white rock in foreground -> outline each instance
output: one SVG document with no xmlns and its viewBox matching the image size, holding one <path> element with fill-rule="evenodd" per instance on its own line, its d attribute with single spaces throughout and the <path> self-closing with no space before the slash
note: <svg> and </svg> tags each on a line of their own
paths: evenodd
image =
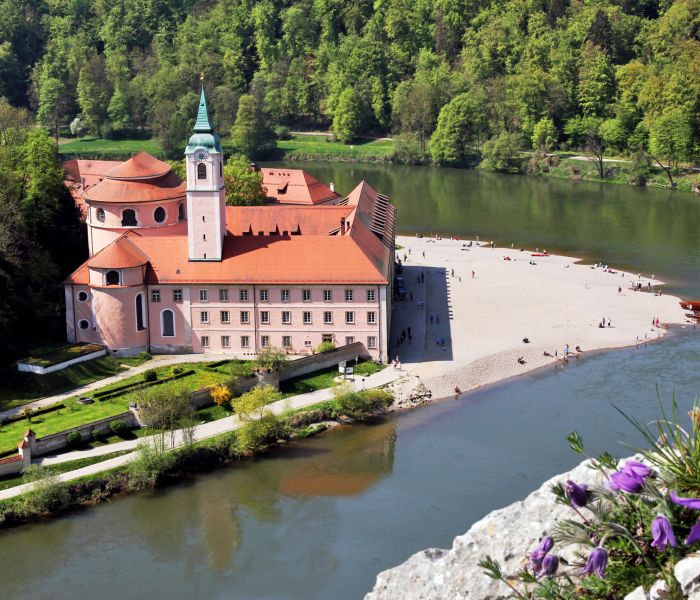
<svg viewBox="0 0 700 600">
<path fill-rule="evenodd" d="M 523 500 L 492 512 L 472 526 L 466 534 L 455 538 L 452 549 L 444 550 L 431 548 L 415 554 L 402 564 L 379 574 L 372 592 L 366 595 L 365 600 L 419 600 L 436 599 L 502 600 L 513 598 L 512 592 L 507 586 L 484 575 L 478 563 L 488 555 L 500 563 L 504 574 L 515 575 L 526 561 L 526 554 L 536 546 L 542 536 L 551 532 L 559 520 L 572 517 L 572 509 L 556 502 L 550 488 L 552 484 L 570 479 L 578 483 L 600 486 L 603 482 L 602 475 L 589 467 L 587 460 L 571 471 L 552 478 Z M 690 556 L 676 565 L 676 576 L 687 596 L 700 600 L 700 579 L 700 558 Z M 658 598 L 639 589 L 628 596 L 629 600 Z M 572 560 L 573 554 L 569 551 L 564 553 L 565 558 Z"/>
</svg>

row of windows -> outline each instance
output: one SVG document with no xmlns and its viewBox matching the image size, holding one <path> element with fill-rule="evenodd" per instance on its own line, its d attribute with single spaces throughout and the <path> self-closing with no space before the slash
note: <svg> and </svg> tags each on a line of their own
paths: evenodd
<svg viewBox="0 0 700 600">
<path fill-rule="evenodd" d="M 292 336 L 282 336 L 282 348 L 293 348 L 293 343 Z M 221 348 L 231 348 L 231 336 L 225 335 L 220 338 Z M 251 341 L 248 335 L 240 336 L 240 342 L 241 348 L 250 348 Z M 367 349 L 376 349 L 377 345 L 377 340 L 376 336 L 368 336 L 367 341 Z M 270 336 L 262 335 L 260 344 L 262 348 L 270 347 Z M 201 341 L 202 347 L 206 348 L 210 347 L 210 337 L 205 335 L 201 337 Z M 354 343 L 356 339 L 352 336 L 345 336 L 345 344 L 348 345 Z M 305 347 L 312 347 L 311 340 L 304 340 Z"/>
<path fill-rule="evenodd" d="M 219 301 L 224 302 L 229 301 L 229 289 L 218 289 L 218 295 Z M 158 288 L 151 290 L 151 302 L 161 302 L 161 292 Z M 205 289 L 199 289 L 199 302 L 208 302 L 209 298 L 209 290 Z M 280 292 L 280 300 L 285 303 L 290 301 L 290 289 L 282 289 Z M 239 289 L 239 301 L 244 302 L 249 301 L 249 291 L 246 289 Z M 354 301 L 354 290 L 350 289 L 345 289 L 344 294 L 345 303 Z M 376 301 L 376 290 L 372 289 L 366 289 L 366 298 L 368 302 L 372 302 Z M 172 292 L 174 302 L 181 302 L 183 296 L 182 289 L 174 289 Z M 259 299 L 264 302 L 269 301 L 269 290 L 265 289 L 259 289 Z M 323 289 L 323 300 L 327 302 L 332 301 L 333 297 L 332 290 L 328 289 Z M 311 289 L 302 289 L 302 300 L 306 302 L 311 301 Z"/>
<path fill-rule="evenodd" d="M 219 313 L 220 324 L 229 324 L 231 321 L 230 311 L 222 309 Z M 250 324 L 250 311 L 239 311 L 239 320 L 241 324 Z M 281 311 L 281 320 L 282 324 L 292 324 L 292 315 L 291 311 Z M 260 324 L 271 324 L 270 311 L 260 311 Z M 366 312 L 367 324 L 376 324 L 377 320 L 377 316 L 375 310 Z M 323 311 L 323 324 L 333 324 L 333 311 Z M 355 324 L 355 311 L 345 311 L 345 324 Z M 210 311 L 200 311 L 200 323 L 205 324 L 210 324 Z M 312 324 L 312 311 L 303 311 L 302 316 L 303 324 Z"/>
<path fill-rule="evenodd" d="M 124 209 L 122 212 L 121 225 L 126 227 L 131 226 L 138 226 L 138 223 L 136 210 L 132 209 Z M 157 207 L 153 212 L 153 218 L 156 223 L 161 223 L 165 222 L 167 215 L 166 209 L 163 207 Z M 106 214 L 104 209 L 100 207 L 96 211 L 96 218 L 98 222 L 105 223 L 106 219 Z M 178 206 L 178 221 L 181 221 L 185 219 L 185 211 L 184 204 L 180 203 Z"/>
</svg>

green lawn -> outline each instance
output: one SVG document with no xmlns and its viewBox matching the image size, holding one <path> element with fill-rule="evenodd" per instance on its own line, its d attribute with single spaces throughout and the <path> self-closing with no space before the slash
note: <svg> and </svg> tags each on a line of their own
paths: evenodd
<svg viewBox="0 0 700 600">
<path fill-rule="evenodd" d="M 50 467 L 51 473 L 55 475 L 61 474 L 70 471 L 75 470 L 114 458 L 132 452 L 132 450 L 125 450 L 127 451 L 116 452 L 96 457 L 86 458 L 66 462 L 57 464 Z M 24 483 L 22 474 L 17 474 L 0 477 L 0 490 L 6 489 L 20 485 Z"/>
<path fill-rule="evenodd" d="M 337 365 L 329 368 L 306 375 L 288 380 L 280 384 L 281 397 L 286 398 L 292 396 L 311 392 L 332 387 L 335 382 L 336 378 L 340 376 Z M 361 377 L 370 375 L 379 371 L 386 367 L 386 365 L 378 364 L 372 361 L 364 361 L 359 363 L 355 369 L 356 376 Z M 352 380 L 352 375 L 348 377 Z"/>
<path fill-rule="evenodd" d="M 332 141 L 330 137 L 319 135 L 292 135 L 290 140 L 277 140 L 277 148 L 281 158 L 297 159 L 310 158 L 339 158 L 351 160 L 379 160 L 389 158 L 394 149 L 394 142 L 390 140 L 360 139 L 352 144 L 344 144 Z M 62 140 L 59 145 L 59 153 L 65 158 L 70 156 L 86 158 L 122 160 L 139 151 L 144 150 L 163 159 L 163 154 L 157 139 L 135 139 L 113 140 L 91 137 L 83 138 Z M 222 145 L 227 154 L 235 152 L 229 138 L 222 138 Z"/>
<path fill-rule="evenodd" d="M 140 391 L 132 391 L 108 400 L 95 402 L 87 405 L 78 404 L 76 396 L 65 401 L 66 408 L 34 417 L 29 424 L 26 419 L 0 426 L 0 454 L 12 451 L 21 440 L 23 432 L 30 426 L 40 438 L 41 437 L 83 424 L 112 416 L 127 411 L 130 403 L 138 399 Z M 192 392 L 214 384 L 222 383 L 232 378 L 231 372 L 245 370 L 249 366 L 247 361 L 237 361 L 233 360 L 211 369 L 205 368 L 211 363 L 183 363 L 176 365 L 166 366 L 155 369 L 158 380 L 174 374 L 174 368 L 182 371 L 195 370 L 192 374 L 164 384 L 173 395 L 185 391 Z M 94 391 L 105 391 L 133 382 L 143 381 L 143 374 L 141 373 Z"/>
</svg>

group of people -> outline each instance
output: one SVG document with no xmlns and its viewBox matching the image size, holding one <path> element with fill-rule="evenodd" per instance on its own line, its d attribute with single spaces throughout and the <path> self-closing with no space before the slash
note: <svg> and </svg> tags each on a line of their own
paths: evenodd
<svg viewBox="0 0 700 600">
<path fill-rule="evenodd" d="M 412 339 L 411 328 L 409 325 L 407 328 L 402 330 L 401 334 L 397 339 L 397 346 L 401 346 L 403 342 L 407 339 L 410 346 Z"/>
<path fill-rule="evenodd" d="M 609 318 L 607 318 L 607 326 L 606 323 L 606 318 L 604 317 L 599 323 L 598 327 L 600 328 L 611 327 L 611 319 Z"/>
</svg>

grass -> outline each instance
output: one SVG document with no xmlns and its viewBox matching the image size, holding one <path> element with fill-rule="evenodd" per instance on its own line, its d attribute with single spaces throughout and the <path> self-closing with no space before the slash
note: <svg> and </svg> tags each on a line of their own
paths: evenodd
<svg viewBox="0 0 700 600">
<path fill-rule="evenodd" d="M 338 371 L 338 367 L 334 366 L 329 368 L 306 375 L 290 379 L 280 384 L 281 397 L 286 398 L 292 396 L 311 392 L 332 387 L 338 377 L 341 377 Z M 367 376 L 382 370 L 386 365 L 378 364 L 372 361 L 364 361 L 359 363 L 355 369 L 355 375 L 360 377 Z"/>
<path fill-rule="evenodd" d="M 65 401 L 66 408 L 32 418 L 31 422 L 24 420 L 0 426 L 0 454 L 14 451 L 24 432 L 31 426 L 38 438 L 91 422 L 119 414 L 128 410 L 129 404 L 138 398 L 138 390 L 101 402 L 97 401 L 92 404 L 83 405 L 78 403 L 76 396 Z M 210 369 L 206 368 L 209 363 L 183 363 L 154 369 L 159 379 L 173 374 L 173 369 L 194 370 L 192 374 L 165 384 L 173 395 L 183 392 L 192 392 L 205 387 L 230 380 L 232 367 L 239 369 L 243 361 L 231 361 Z M 137 374 L 94 391 L 106 391 L 132 382 L 143 381 L 143 374 Z M 144 430 L 139 430 L 133 435 L 141 435 Z"/>
<path fill-rule="evenodd" d="M 58 464 L 49 467 L 52 474 L 57 475 L 67 472 L 85 467 L 127 454 L 134 450 L 125 450 L 95 457 L 85 458 Z M 24 484 L 23 475 L 20 473 L 0 477 L 0 490 L 2 490 Z"/>
<path fill-rule="evenodd" d="M 40 354 L 23 359 L 19 362 L 29 365 L 46 367 L 51 366 L 77 358 L 103 349 L 105 347 L 94 344 L 75 344 L 73 345 L 63 346 L 49 352 Z"/>
<path fill-rule="evenodd" d="M 76 139 L 62 140 L 59 145 L 59 154 L 65 156 L 77 156 L 96 159 L 123 159 L 142 150 L 154 155 L 162 157 L 163 153 L 157 139 L 132 139 L 114 140 L 92 137 L 85 137 Z"/>
</svg>

